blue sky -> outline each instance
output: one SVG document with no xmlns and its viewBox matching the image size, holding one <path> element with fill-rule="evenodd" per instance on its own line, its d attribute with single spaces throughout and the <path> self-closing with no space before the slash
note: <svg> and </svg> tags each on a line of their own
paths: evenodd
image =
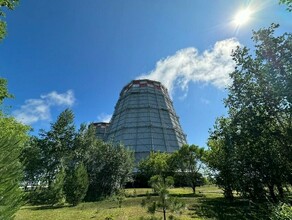
<svg viewBox="0 0 292 220">
<path fill-rule="evenodd" d="M 114 0 L 60 0 L 55 2 L 42 0 L 22 0 L 14 12 L 7 12 L 8 36 L 0 45 L 0 76 L 8 80 L 10 91 L 16 98 L 5 102 L 12 108 L 7 112 L 33 127 L 36 133 L 40 128 L 47 129 L 61 111 L 68 107 L 72 108 L 75 114 L 76 125 L 106 119 L 112 114 L 121 89 L 130 81 L 137 78 L 148 78 L 161 81 L 169 90 L 178 116 L 189 143 L 205 146 L 209 130 L 213 125 L 216 118 L 227 113 L 222 101 L 227 94 L 225 87 L 230 82 L 228 76 L 234 65 L 229 55 L 231 49 L 240 44 L 253 48 L 251 38 L 253 29 L 257 30 L 262 27 L 267 27 L 273 22 L 281 24 L 278 33 L 292 30 L 291 14 L 285 10 L 285 6 L 279 5 L 277 0 L 232 1 L 228 0 L 172 0 Z M 234 25 L 233 19 L 237 12 L 248 6 L 252 12 L 248 22 L 239 26 Z"/>
</svg>

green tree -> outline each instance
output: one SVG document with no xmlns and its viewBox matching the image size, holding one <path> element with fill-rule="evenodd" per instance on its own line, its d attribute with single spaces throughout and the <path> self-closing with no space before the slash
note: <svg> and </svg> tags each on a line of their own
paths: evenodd
<svg viewBox="0 0 292 220">
<path fill-rule="evenodd" d="M 134 154 L 122 145 L 120 144 L 106 143 L 99 141 L 96 144 L 95 148 L 90 149 L 90 156 L 86 162 L 89 178 L 89 186 L 86 198 L 88 200 L 95 200 L 101 197 L 113 195 L 115 193 L 124 186 L 127 182 L 131 180 L 131 176 L 133 171 L 134 161 Z"/>
<path fill-rule="evenodd" d="M 199 172 L 202 167 L 204 153 L 204 149 L 199 147 L 195 145 L 187 146 L 189 145 L 183 145 L 178 151 L 173 153 L 171 157 L 172 165 L 172 166 L 177 173 L 181 173 L 185 178 L 187 182 L 192 189 L 194 194 L 196 191 L 196 187 L 202 184 L 201 182 L 202 180 L 202 174 Z"/>
<path fill-rule="evenodd" d="M 45 170 L 44 163 L 43 152 L 40 143 L 40 139 L 37 137 L 32 136 L 34 137 L 30 137 L 30 139 L 24 147 L 21 153 L 20 160 L 23 166 L 24 172 L 24 176 L 23 181 L 25 185 L 24 184 L 25 191 L 27 188 L 27 186 L 38 187 L 40 184 L 44 179 L 44 168 Z"/>
<path fill-rule="evenodd" d="M 64 203 L 65 196 L 64 191 L 64 186 L 65 178 L 66 172 L 65 174 L 65 169 L 62 167 L 56 174 L 55 178 L 54 178 L 45 194 L 46 199 L 46 203 L 52 205 L 58 205 Z"/>
<path fill-rule="evenodd" d="M 7 87 L 7 81 L 5 79 L 1 78 L 0 79 L 0 107 L 2 107 L 2 104 L 5 98 L 12 98 L 12 95 L 8 92 Z M 0 108 L 0 114 L 3 115 L 3 113 Z"/>
<path fill-rule="evenodd" d="M 74 123 L 74 115 L 71 110 L 65 109 L 58 117 L 55 123 L 51 123 L 51 129 L 48 131 L 40 130 L 40 137 L 32 137 L 29 143 L 22 151 L 21 160 L 24 166 L 25 175 L 24 179 L 27 184 L 32 184 L 38 186 L 39 190 L 39 195 L 32 193 L 32 198 L 37 197 L 36 202 L 48 203 L 50 204 L 62 202 L 64 196 L 63 187 L 65 176 L 65 171 L 69 164 L 75 164 L 74 157 L 74 146 L 76 134 Z"/>
<path fill-rule="evenodd" d="M 27 133 L 29 129 L 29 127 L 17 122 L 14 118 L 5 116 L 5 115 L 2 111 L 2 103 L 5 98 L 11 98 L 12 96 L 7 89 L 7 82 L 4 78 L 0 78 L 0 145 L 0 206 L 0 219 L 14 219 L 14 214 L 18 209 L 22 201 L 22 194 L 19 188 L 22 172 L 22 167 L 19 161 L 21 150 L 28 137 Z M 6 34 L 6 22 L 2 20 L 5 16 L 4 10 L 6 9 L 13 10 L 18 2 L 17 0 L 0 0 L 0 42 L 5 38 Z"/>
<path fill-rule="evenodd" d="M 138 169 L 139 175 L 143 177 L 146 181 L 149 181 L 152 176 L 159 175 L 164 177 L 173 175 L 173 171 L 171 167 L 171 154 L 162 152 L 150 152 L 150 155 L 146 158 L 140 161 L 138 165 Z"/>
<path fill-rule="evenodd" d="M 74 152 L 73 159 L 76 162 L 83 162 L 89 161 L 89 160 L 91 156 L 91 152 L 95 150 L 97 145 L 101 142 L 96 138 L 96 131 L 95 127 L 90 125 L 88 126 L 82 123 L 78 131 L 75 136 L 74 141 L 73 148 Z"/>
<path fill-rule="evenodd" d="M 211 158 L 213 158 L 213 165 L 219 172 L 219 176 L 224 177 L 223 182 L 230 183 L 230 181 L 235 179 L 237 181 L 233 184 L 233 188 L 245 196 L 255 200 L 266 198 L 269 193 L 269 198 L 275 201 L 284 197 L 283 187 L 289 183 L 291 184 L 292 156 L 292 67 L 291 59 L 292 49 L 292 34 L 286 33 L 280 36 L 275 36 L 275 30 L 280 25 L 272 24 L 271 27 L 262 29 L 253 33 L 253 39 L 255 42 L 255 52 L 253 56 L 246 47 L 239 48 L 233 53 L 233 58 L 236 63 L 236 68 L 230 75 L 232 80 L 232 84 L 229 88 L 229 94 L 225 102 L 229 110 L 229 118 L 220 120 L 219 126 L 211 133 Z M 226 166 L 221 167 L 220 163 L 215 162 L 220 160 L 229 164 L 230 168 L 225 170 Z M 230 180 L 225 178 L 228 174 L 220 174 L 224 170 L 230 174 Z M 231 156 L 231 161 L 225 157 Z M 218 151 L 217 156 L 215 151 Z"/>
<path fill-rule="evenodd" d="M 274 186 L 276 186 L 280 197 L 283 197 L 283 184 L 285 184 L 291 179 L 292 143 L 292 67 L 291 59 L 292 49 L 292 34 L 286 33 L 280 36 L 275 36 L 275 30 L 280 25 L 272 24 L 270 28 L 265 28 L 255 32 L 253 38 L 256 44 L 255 58 L 249 54 L 248 48 L 240 48 L 235 51 L 233 58 L 237 65 L 235 71 L 230 75 L 234 82 L 229 89 L 229 95 L 226 100 L 226 104 L 230 109 L 229 113 L 233 126 L 236 130 L 235 137 L 238 147 L 238 154 L 243 163 L 242 167 L 250 168 L 246 186 L 252 186 L 248 188 L 257 189 L 253 192 L 248 193 L 252 195 L 264 191 L 266 185 L 269 189 L 271 197 L 275 200 Z"/>
<path fill-rule="evenodd" d="M 230 130 L 231 126 L 230 125 L 230 120 L 226 118 L 217 119 L 214 127 L 214 131 L 211 132 L 210 137 L 208 141 L 208 145 L 209 149 L 206 151 L 206 155 L 205 160 L 207 164 L 211 169 L 213 171 L 212 174 L 215 178 L 215 182 L 219 187 L 223 189 L 225 198 L 230 201 L 234 200 L 233 191 L 236 187 L 235 187 L 237 180 L 237 166 L 236 161 L 235 147 L 231 141 L 231 136 L 232 132 Z"/>
<path fill-rule="evenodd" d="M 286 4 L 287 5 L 287 9 L 288 11 L 292 11 L 292 0 L 280 0 L 280 2 L 279 0 L 280 4 Z"/>
<path fill-rule="evenodd" d="M 171 212 L 176 212 L 180 210 L 184 207 L 184 204 L 176 199 L 172 198 L 169 193 L 169 188 L 173 187 L 174 182 L 173 177 L 169 176 L 168 177 L 164 177 L 160 175 L 156 175 L 151 177 L 149 181 L 149 185 L 153 188 L 154 192 L 158 194 L 158 200 L 154 201 L 150 197 L 146 198 L 148 199 L 142 200 L 142 206 L 144 206 L 148 204 L 147 208 L 149 213 L 155 214 L 155 212 L 160 211 L 163 213 L 163 219 L 166 220 L 166 214 L 168 209 Z"/>
<path fill-rule="evenodd" d="M 87 192 L 89 182 L 87 173 L 86 168 L 83 164 L 84 163 L 78 163 L 73 170 L 69 169 L 66 174 L 64 186 L 64 190 L 66 198 L 66 201 L 74 206 L 78 205 L 84 198 Z"/>
<path fill-rule="evenodd" d="M 17 0 L 0 0 L 0 41 L 1 41 L 5 38 L 6 34 L 6 22 L 2 19 L 5 18 L 5 14 L 3 9 L 5 8 L 11 10 L 13 10 L 15 8 L 19 1 Z"/>
<path fill-rule="evenodd" d="M 42 158 L 44 163 L 46 179 L 49 189 L 51 184 L 54 180 L 57 174 L 61 169 L 66 167 L 66 165 L 72 156 L 74 144 L 75 132 L 74 119 L 74 115 L 72 111 L 68 109 L 66 109 L 59 115 L 55 123 L 51 124 L 51 128 L 48 132 L 42 131 L 40 132 L 41 137 L 40 144 L 43 151 Z"/>
<path fill-rule="evenodd" d="M 27 134 L 29 127 L 17 122 L 14 118 L 6 116 L 0 109 L 0 177 L 0 219 L 13 219 L 13 214 L 17 211 L 21 204 L 22 198 L 22 194 L 20 188 L 20 183 L 22 175 L 22 167 L 19 161 L 19 157 L 22 149 L 25 143 L 29 139 Z M 0 78 L 0 105 L 2 104 L 4 99 L 10 97 L 6 85 L 6 80 Z"/>
</svg>

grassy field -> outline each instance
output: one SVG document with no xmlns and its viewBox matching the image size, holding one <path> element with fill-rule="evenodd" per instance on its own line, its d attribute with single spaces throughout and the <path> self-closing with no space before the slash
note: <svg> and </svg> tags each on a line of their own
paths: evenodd
<svg viewBox="0 0 292 220">
<path fill-rule="evenodd" d="M 141 200 L 146 197 L 147 192 L 152 193 L 151 189 L 142 189 L 127 189 L 126 192 L 127 197 L 122 204 L 121 208 L 118 207 L 118 203 L 112 199 L 109 199 L 98 202 L 90 203 L 83 203 L 75 207 L 63 206 L 59 207 L 41 206 L 25 206 L 21 208 L 16 215 L 16 220 L 38 220 L 42 219 L 47 220 L 83 220 L 87 219 L 98 220 L 110 219 L 119 220 L 134 220 L 143 217 L 151 216 L 146 209 L 141 206 Z M 249 213 L 259 212 L 258 208 L 252 206 L 247 202 L 239 199 L 231 204 L 226 202 L 223 198 L 222 191 L 216 187 L 212 186 L 205 186 L 201 187 L 198 187 L 196 195 L 192 194 L 192 190 L 189 188 L 175 188 L 170 190 L 172 196 L 177 197 L 186 204 L 186 208 L 184 209 L 182 214 L 178 214 L 168 213 L 168 216 L 173 215 L 178 219 L 184 220 L 193 219 L 220 219 L 225 220 L 252 219 Z M 155 217 L 162 217 L 162 213 L 156 213 Z"/>
</svg>

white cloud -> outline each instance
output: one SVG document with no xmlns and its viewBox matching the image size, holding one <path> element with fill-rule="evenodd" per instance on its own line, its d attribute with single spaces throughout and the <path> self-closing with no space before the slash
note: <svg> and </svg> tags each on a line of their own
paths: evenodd
<svg viewBox="0 0 292 220">
<path fill-rule="evenodd" d="M 51 119 L 51 108 L 54 106 L 60 106 L 69 107 L 73 105 L 75 101 L 75 99 L 74 94 L 72 90 L 69 90 L 65 93 L 57 93 L 55 90 L 50 93 L 43 95 L 38 99 L 29 99 L 25 101 L 24 105 L 21 106 L 20 109 L 13 111 L 12 113 L 16 118 L 19 122 L 20 121 L 25 124 L 31 124 L 35 123 L 39 121 L 47 121 Z"/>
<path fill-rule="evenodd" d="M 41 98 L 46 100 L 53 105 L 61 105 L 72 106 L 74 104 L 75 100 L 75 98 L 72 90 L 68 90 L 67 92 L 62 94 L 58 94 L 56 91 L 52 91 L 51 93 L 45 95 L 41 95 Z"/>
<path fill-rule="evenodd" d="M 178 51 L 173 55 L 158 61 L 154 70 L 153 70 L 147 74 L 140 75 L 137 79 L 150 79 L 159 81 L 163 83 L 172 95 L 177 87 L 186 93 L 188 90 L 188 84 L 191 82 L 201 82 L 212 85 L 218 88 L 225 88 L 230 82 L 229 73 L 234 70 L 235 64 L 230 55 L 235 48 L 241 44 L 234 38 L 228 39 L 216 42 L 213 48 L 206 50 L 200 54 L 198 50 L 192 47 L 183 49 Z"/>
<path fill-rule="evenodd" d="M 112 115 L 111 114 L 101 113 L 102 114 L 98 115 L 97 119 L 98 117 L 98 121 L 103 122 L 110 122 L 110 121 L 112 117 Z"/>
</svg>

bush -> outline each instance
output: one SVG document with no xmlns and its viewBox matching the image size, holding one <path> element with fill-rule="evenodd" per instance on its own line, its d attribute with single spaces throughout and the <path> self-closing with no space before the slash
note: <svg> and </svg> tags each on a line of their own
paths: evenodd
<svg viewBox="0 0 292 220">
<path fill-rule="evenodd" d="M 281 203 L 279 204 L 273 208 L 272 213 L 270 219 L 273 220 L 291 220 L 292 218 L 292 206 L 285 203 Z"/>
<path fill-rule="evenodd" d="M 48 203 L 46 196 L 47 195 L 46 190 L 48 189 L 38 189 L 36 190 L 27 192 L 26 195 L 27 200 L 29 204 L 34 205 L 43 205 Z"/>
<path fill-rule="evenodd" d="M 65 172 L 63 168 L 61 168 L 61 169 L 57 174 L 55 179 L 51 185 L 45 190 L 46 194 L 45 197 L 47 200 L 47 204 L 54 205 L 60 205 L 64 203 L 64 193 L 63 189 L 65 176 Z"/>
<path fill-rule="evenodd" d="M 78 205 L 84 198 L 87 192 L 88 187 L 89 183 L 87 172 L 85 166 L 81 163 L 76 166 L 76 167 L 73 171 L 69 171 L 66 175 L 64 187 L 65 197 L 66 195 L 66 201 L 74 206 Z"/>
</svg>

